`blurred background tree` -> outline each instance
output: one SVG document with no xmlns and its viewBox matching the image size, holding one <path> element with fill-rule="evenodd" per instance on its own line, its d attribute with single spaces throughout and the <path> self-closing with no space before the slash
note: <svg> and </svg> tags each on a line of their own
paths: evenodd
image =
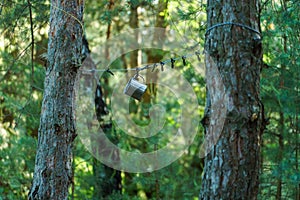
<svg viewBox="0 0 300 200">
<path fill-rule="evenodd" d="M 10 1 L 5 0 L 0 2 L 0 28 L 1 32 L 0 49 L 0 199 L 26 199 L 32 180 L 42 97 L 46 63 L 45 54 L 47 50 L 48 39 L 49 1 L 22 1 L 18 0 Z M 300 2 L 296 0 L 266 0 L 261 3 L 261 22 L 263 34 L 264 66 L 262 73 L 261 94 L 269 124 L 263 136 L 261 181 L 259 199 L 300 199 L 299 148 L 299 104 L 300 50 L 299 46 L 300 24 Z M 181 2 L 172 0 L 146 1 L 133 0 L 123 1 L 104 0 L 85 1 L 85 32 L 95 63 L 99 61 L 93 55 L 98 51 L 98 47 L 110 38 L 134 28 L 153 27 L 157 26 L 164 27 L 168 30 L 173 29 L 183 37 L 189 38 L 190 43 L 185 46 L 190 46 L 198 44 L 203 51 L 204 37 L 206 26 L 206 1 L 198 0 Z M 167 167 L 155 172 L 143 174 L 135 174 L 121 173 L 122 192 L 110 194 L 106 199 L 197 199 L 201 183 L 201 176 L 203 168 L 203 160 L 199 158 L 199 147 L 203 138 L 202 128 L 197 135 L 193 143 L 182 157 Z M 70 199 L 93 199 L 98 193 L 96 183 L 100 181 L 95 172 L 95 161 L 77 137 L 74 152 L 74 182 L 70 190 Z M 111 67 L 116 69 L 133 68 L 138 64 L 138 56 L 143 56 L 143 62 L 156 62 L 163 58 L 170 56 L 169 52 L 157 50 L 139 52 L 135 51 L 126 54 L 113 62 Z M 205 100 L 205 85 L 204 78 L 189 64 L 185 66 L 178 62 L 176 66 L 192 86 L 198 98 L 199 106 L 199 119 L 203 116 Z M 116 138 L 121 138 L 116 143 L 125 150 L 147 152 L 153 151 L 159 136 L 150 140 L 140 140 L 130 136 L 116 128 L 114 133 Z M 148 111 L 157 99 L 152 97 L 139 104 L 132 100 L 130 106 L 131 114 L 139 125 L 149 123 Z M 108 75 L 102 77 L 100 81 L 105 94 L 105 101 L 110 108 L 109 102 L 115 78 Z M 169 102 L 168 112 L 180 113 L 180 105 L 175 102 Z M 177 125 L 170 119 L 166 125 L 166 129 L 159 134 L 169 134 L 172 127 Z M 106 48 L 106 56 L 110 56 L 113 49 Z M 162 77 L 164 72 L 158 72 L 156 78 Z M 156 146 L 160 148 L 166 140 Z"/>
<path fill-rule="evenodd" d="M 300 199 L 299 160 L 299 150 L 300 146 L 299 127 L 299 108 L 300 100 L 299 95 L 300 61 L 299 57 L 300 53 L 299 43 L 300 39 L 299 17 L 300 5 L 300 1 L 290 1 L 284 0 L 282 1 L 267 1 L 263 4 L 261 20 L 263 33 L 263 42 L 265 67 L 262 73 L 262 87 L 261 94 L 265 107 L 266 114 L 269 118 L 269 124 L 263 136 L 263 149 L 262 156 L 263 162 L 261 180 L 261 198 L 264 199 L 271 197 L 275 199 Z"/>
</svg>

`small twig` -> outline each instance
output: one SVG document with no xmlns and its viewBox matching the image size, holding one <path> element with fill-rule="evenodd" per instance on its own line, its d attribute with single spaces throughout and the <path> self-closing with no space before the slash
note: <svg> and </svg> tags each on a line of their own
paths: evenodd
<svg viewBox="0 0 300 200">
<path fill-rule="evenodd" d="M 0 16 L 2 13 L 2 9 L 4 5 L 4 0 L 2 0 L 1 6 L 0 9 Z"/>
<path fill-rule="evenodd" d="M 20 57 L 22 57 L 23 54 L 28 50 L 31 45 L 31 43 L 27 45 L 17 56 L 13 61 L 11 65 L 8 67 L 7 68 L 6 72 L 2 77 L 0 80 L 0 82 L 2 82 L 10 72 L 10 71 Z"/>
<path fill-rule="evenodd" d="M 262 9 L 266 6 L 269 1 L 270 0 L 266 0 L 260 7 L 259 9 L 259 13 L 261 13 Z"/>
<path fill-rule="evenodd" d="M 32 75 L 31 80 L 31 85 L 33 85 L 34 81 L 34 43 L 35 45 L 34 38 L 33 21 L 32 12 L 32 8 L 30 0 L 27 0 L 29 11 L 30 18 L 30 22 L 31 38 L 31 70 L 32 72 L 31 77 Z"/>
<path fill-rule="evenodd" d="M 32 99 L 32 95 L 34 82 L 34 36 L 33 23 L 32 10 L 32 6 L 30 0 L 27 0 L 27 2 L 29 10 L 30 23 L 31 37 L 31 71 L 31 79 L 30 90 L 29 97 L 24 105 L 21 109 L 19 109 L 20 112 L 17 119 L 16 118 L 16 123 L 14 129 L 16 129 L 20 120 L 21 116 L 23 113 L 25 109 L 30 103 Z"/>
</svg>

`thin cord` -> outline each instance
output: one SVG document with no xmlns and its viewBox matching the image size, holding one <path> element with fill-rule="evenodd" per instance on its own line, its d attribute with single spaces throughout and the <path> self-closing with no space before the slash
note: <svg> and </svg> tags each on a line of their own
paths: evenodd
<svg viewBox="0 0 300 200">
<path fill-rule="evenodd" d="M 222 26 L 229 25 L 233 25 L 242 27 L 258 34 L 261 35 L 261 33 L 255 29 L 249 26 L 243 24 L 232 22 L 223 22 L 225 23 L 221 23 L 214 25 L 207 29 L 206 33 L 204 34 L 207 35 L 212 29 Z"/>
<path fill-rule="evenodd" d="M 164 65 L 168 63 L 173 63 L 177 60 L 182 60 L 182 58 L 186 58 L 185 59 L 196 55 L 198 58 L 200 54 L 199 51 L 194 52 L 196 53 L 191 53 L 186 55 L 174 58 L 173 58 L 163 61 L 156 63 L 146 65 L 142 67 L 131 68 L 127 69 L 110 69 L 112 68 L 105 69 L 96 70 L 98 69 L 85 70 L 81 70 L 81 71 L 86 72 L 107 72 L 113 75 L 112 72 L 113 71 L 120 71 L 124 72 L 129 71 L 137 71 L 137 72 L 148 69 L 152 68 L 152 70 L 153 72 L 155 68 L 160 65 Z"/>
</svg>

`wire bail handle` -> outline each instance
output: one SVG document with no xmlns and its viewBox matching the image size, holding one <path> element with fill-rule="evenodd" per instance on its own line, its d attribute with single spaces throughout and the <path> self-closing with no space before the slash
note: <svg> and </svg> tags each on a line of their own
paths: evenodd
<svg viewBox="0 0 300 200">
<path fill-rule="evenodd" d="M 136 70 L 136 73 L 133 78 L 138 81 L 139 80 L 139 76 L 143 81 L 144 83 L 145 81 L 144 77 L 139 74 L 140 69 L 138 67 Z"/>
</svg>

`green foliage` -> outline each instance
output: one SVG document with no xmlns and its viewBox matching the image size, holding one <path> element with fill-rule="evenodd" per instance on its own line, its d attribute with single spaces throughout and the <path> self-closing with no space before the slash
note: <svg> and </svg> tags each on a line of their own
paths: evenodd
<svg viewBox="0 0 300 200">
<path fill-rule="evenodd" d="M 0 199 L 26 199 L 27 194 L 31 185 L 36 149 L 36 138 L 39 121 L 44 75 L 44 69 L 38 61 L 39 57 L 35 56 L 33 61 L 34 71 L 34 79 L 32 79 L 31 62 L 31 37 L 28 5 L 26 1 L 5 1 L 5 4 L 1 5 L 0 29 L 1 35 L 0 44 L 0 150 Z M 45 27 L 48 20 L 48 5 L 39 1 L 31 1 L 34 17 L 33 21 L 36 49 L 41 48 L 38 44 L 41 39 L 41 30 Z"/>
<path fill-rule="evenodd" d="M 278 188 L 278 181 L 282 181 L 282 191 L 281 196 L 285 199 L 296 199 L 297 187 L 300 181 L 300 175 L 298 167 L 299 161 L 299 110 L 300 101 L 299 96 L 299 79 L 300 75 L 299 64 L 299 57 L 300 53 L 299 42 L 299 35 L 300 31 L 299 26 L 299 15 L 300 5 L 298 1 L 284 1 L 280 3 L 271 0 L 264 8 L 261 16 L 263 33 L 264 60 L 269 67 L 263 70 L 262 77 L 262 99 L 264 103 L 267 116 L 270 122 L 263 136 L 263 160 L 264 160 L 261 179 L 261 199 L 275 198 Z M 280 139 L 282 139 L 282 146 L 280 146 Z"/>
<path fill-rule="evenodd" d="M 36 140 L 29 136 L 27 136 L 23 133 L 18 133 L 11 129 L 0 125 L 0 167 L 1 174 L 0 175 L 0 197 L 7 199 L 25 199 L 28 191 L 31 185 L 32 173 L 31 173 L 34 169 L 34 164 L 36 144 Z"/>
<path fill-rule="evenodd" d="M 38 130 L 46 62 L 44 54 L 46 53 L 49 12 L 49 2 L 31 0 L 35 43 L 33 66 L 35 75 L 32 79 L 31 58 L 31 38 L 28 1 L 5 1 L 4 5 L 1 4 L 0 23 L 1 38 L 0 43 L 0 199 L 25 199 L 31 183 L 34 166 L 34 157 L 36 149 L 36 139 Z M 297 189 L 296 185 L 300 183 L 299 164 L 299 103 L 300 51 L 299 46 L 300 36 L 299 23 L 300 3 L 296 0 L 286 0 L 281 3 L 277 1 L 267 1 L 262 10 L 261 17 L 263 36 L 264 62 L 270 67 L 262 69 L 261 94 L 267 116 L 270 122 L 263 136 L 262 152 L 263 164 L 259 199 L 275 199 L 278 181 L 282 180 L 282 199 L 295 199 Z M 168 8 L 158 14 L 165 17 L 167 28 L 179 32 L 184 48 L 191 47 L 198 43 L 203 50 L 206 23 L 205 6 L 201 1 L 141 1 L 137 0 L 129 1 L 116 1 L 111 6 L 108 0 L 104 1 L 86 1 L 85 10 L 85 30 L 92 52 L 97 52 L 100 44 L 105 42 L 110 32 L 110 37 L 127 32 L 129 28 L 131 7 L 139 6 L 139 27 L 152 27 L 156 25 L 157 19 L 157 13 L 160 8 L 159 2 L 168 2 Z M 193 143 L 181 158 L 167 167 L 155 172 L 143 174 L 132 174 L 122 173 L 122 180 L 123 186 L 121 194 L 117 193 L 111 195 L 106 199 L 171 199 L 197 199 L 201 183 L 202 161 L 198 156 L 203 130 L 200 130 Z M 176 101 L 171 101 L 166 94 L 166 98 L 160 97 L 160 102 L 165 104 L 166 116 L 166 121 L 162 129 L 153 137 L 145 139 L 138 139 L 117 128 L 110 136 L 120 148 L 130 151 L 148 152 L 153 151 L 155 145 L 159 148 L 164 147 L 169 141 L 169 137 L 173 130 L 180 125 L 173 119 L 180 114 L 180 103 Z M 87 152 L 81 142 L 76 140 L 74 154 L 74 184 L 70 191 L 70 199 L 94 199 L 95 184 L 99 181 L 93 173 L 94 164 L 92 156 Z M 188 65 L 183 67 L 180 62 L 176 62 L 175 68 L 180 71 L 193 88 L 198 98 L 199 108 L 195 112 L 203 115 L 205 100 L 205 81 L 198 71 L 200 67 L 192 66 L 193 60 L 189 60 Z M 134 101 L 130 102 L 130 115 L 136 124 L 143 126 L 149 125 L 151 121 L 148 117 L 151 106 L 155 104 L 155 99 L 148 104 L 139 104 Z M 174 56 L 170 53 L 182 52 L 182 49 L 173 49 L 174 52 L 166 52 L 155 49 L 151 52 L 142 51 L 143 63 L 147 61 L 150 53 L 157 58 Z M 101 81 L 108 98 L 111 97 L 113 85 L 117 80 L 110 75 L 106 74 Z M 111 66 L 116 69 L 123 69 L 130 61 L 133 51 L 114 61 Z M 281 136 L 283 140 L 283 148 L 278 144 Z M 159 123 L 159 119 L 152 122 Z"/>
</svg>

